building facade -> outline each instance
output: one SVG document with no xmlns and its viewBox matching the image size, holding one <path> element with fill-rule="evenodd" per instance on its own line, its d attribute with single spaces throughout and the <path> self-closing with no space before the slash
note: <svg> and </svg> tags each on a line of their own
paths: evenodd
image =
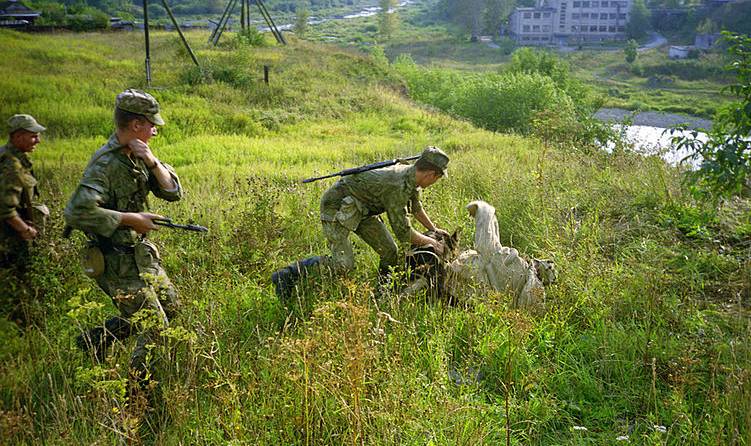
<svg viewBox="0 0 751 446">
<path fill-rule="evenodd" d="M 16 0 L 9 0 L 0 2 L 0 27 L 24 27 L 29 25 L 39 18 L 41 14 L 39 11 L 35 11 Z"/>
<path fill-rule="evenodd" d="M 509 19 L 509 36 L 522 45 L 559 45 L 608 40 L 625 40 L 625 26 L 629 19 L 633 0 L 541 0 L 536 7 L 516 7 Z"/>
</svg>

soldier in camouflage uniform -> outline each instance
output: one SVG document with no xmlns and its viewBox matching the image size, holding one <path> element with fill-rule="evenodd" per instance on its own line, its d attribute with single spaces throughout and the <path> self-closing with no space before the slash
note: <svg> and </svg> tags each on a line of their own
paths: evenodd
<svg viewBox="0 0 751 446">
<path fill-rule="evenodd" d="M 422 207 L 420 200 L 420 190 L 430 186 L 446 174 L 449 157 L 436 147 L 427 147 L 414 165 L 401 164 L 343 177 L 324 193 L 321 202 L 321 218 L 324 234 L 331 250 L 331 256 L 308 258 L 290 265 L 274 273 L 272 279 L 277 294 L 283 301 L 289 298 L 297 282 L 309 269 L 321 265 L 340 273 L 349 272 L 354 266 L 354 255 L 349 235 L 353 231 L 380 255 L 379 272 L 383 278 L 390 268 L 399 265 L 398 247 L 379 215 L 385 212 L 396 239 L 406 247 L 413 245 L 431 245 L 439 254 L 443 248 L 441 243 L 414 230 L 410 223 L 409 214 L 413 215 L 425 228 L 448 235 L 445 230 L 437 229 Z"/>
<path fill-rule="evenodd" d="M 147 345 L 156 343 L 156 329 L 143 330 L 130 322 L 131 317 L 140 310 L 151 310 L 163 327 L 176 314 L 178 307 L 177 292 L 160 264 L 160 257 L 155 245 L 147 239 L 147 234 L 157 228 L 152 219 L 160 217 L 147 212 L 149 192 L 167 201 L 178 201 L 182 195 L 182 188 L 173 168 L 156 158 L 147 144 L 151 137 L 156 135 L 156 126 L 165 124 L 159 113 L 159 104 L 151 95 L 137 90 L 128 89 L 117 96 L 114 116 L 117 129 L 106 144 L 95 153 L 89 162 L 78 186 L 65 209 L 65 218 L 68 225 L 86 233 L 88 240 L 84 269 L 87 275 L 94 278 L 101 289 L 110 296 L 120 312 L 120 316 L 108 320 L 103 327 L 96 327 L 77 339 L 78 345 L 85 351 L 92 349 L 99 358 L 111 343 L 137 332 L 139 336 L 131 361 L 131 370 L 142 378 L 147 372 Z"/>
<path fill-rule="evenodd" d="M 39 195 L 37 183 L 28 154 L 32 152 L 40 141 L 40 133 L 47 129 L 37 123 L 31 115 L 18 114 L 11 117 L 8 122 L 10 136 L 6 145 L 0 147 L 0 221 L 2 225 L 0 232 L 0 282 L 7 292 L 3 294 L 10 300 L 2 303 L 3 312 L 7 311 L 12 319 L 22 323 L 27 322 L 28 286 L 26 274 L 30 262 L 29 246 L 32 240 L 37 238 L 48 213 L 46 206 L 35 202 Z"/>
</svg>

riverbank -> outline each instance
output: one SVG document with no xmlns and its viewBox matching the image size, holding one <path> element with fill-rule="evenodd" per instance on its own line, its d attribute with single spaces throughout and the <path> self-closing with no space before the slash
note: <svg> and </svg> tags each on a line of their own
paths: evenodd
<svg viewBox="0 0 751 446">
<path fill-rule="evenodd" d="M 699 117 L 673 113 L 651 111 L 634 113 L 633 111 L 617 108 L 602 108 L 596 112 L 594 116 L 599 120 L 606 122 L 622 123 L 624 120 L 631 119 L 631 124 L 635 126 L 649 126 L 663 129 L 674 128 L 685 124 L 689 129 L 710 130 L 712 126 L 712 121 Z"/>
</svg>

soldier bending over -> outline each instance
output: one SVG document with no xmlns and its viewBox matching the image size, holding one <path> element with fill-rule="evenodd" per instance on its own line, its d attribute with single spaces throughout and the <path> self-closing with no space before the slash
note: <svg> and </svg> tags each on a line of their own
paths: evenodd
<svg viewBox="0 0 751 446">
<path fill-rule="evenodd" d="M 443 229 L 437 229 L 420 204 L 420 189 L 429 187 L 445 175 L 449 159 L 443 151 L 434 147 L 427 147 L 414 165 L 400 164 L 343 177 L 325 192 L 321 201 L 321 218 L 323 231 L 331 250 L 331 256 L 321 257 L 311 257 L 294 263 L 271 274 L 277 296 L 284 301 L 291 296 L 299 279 L 312 267 L 325 266 L 339 273 L 344 273 L 354 269 L 354 254 L 348 234 L 354 232 L 380 255 L 379 273 L 383 277 L 390 268 L 400 264 L 397 245 L 379 215 L 385 212 L 397 240 L 405 245 L 431 245 L 439 254 L 444 248 L 439 241 L 419 233 L 411 227 L 408 214 L 412 214 L 428 230 L 448 234 Z"/>
</svg>

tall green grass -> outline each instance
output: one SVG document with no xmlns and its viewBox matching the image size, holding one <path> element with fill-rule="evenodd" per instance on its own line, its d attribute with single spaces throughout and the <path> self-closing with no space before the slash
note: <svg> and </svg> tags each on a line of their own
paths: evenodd
<svg viewBox="0 0 751 446">
<path fill-rule="evenodd" d="M 33 271 L 39 326 L 22 331 L 6 320 L 0 320 L 0 439 L 11 444 L 500 444 L 509 436 L 512 444 L 612 444 L 623 434 L 636 444 L 747 444 L 751 441 L 748 308 L 750 268 L 746 243 L 750 223 L 739 202 L 714 219 L 695 213 L 677 170 L 650 156 L 589 154 L 546 148 L 534 139 L 492 133 L 411 103 L 404 96 L 401 75 L 359 53 L 295 41 L 288 47 L 251 48 L 239 45 L 205 49 L 205 33 L 188 33 L 206 69 L 197 74 L 172 34 L 154 34 L 154 93 L 161 102 L 167 124 L 152 144 L 159 157 L 175 166 L 187 191 L 184 201 L 172 204 L 152 200 L 153 210 L 182 221 L 194 220 L 211 228 L 206 237 L 164 230 L 155 235 L 167 270 L 182 295 L 183 309 L 158 349 L 160 387 L 152 403 L 124 398 L 130 341 L 99 366 L 75 349 L 73 337 L 116 311 L 109 301 L 80 271 L 75 252 L 83 237 L 61 239 L 62 210 L 90 154 L 107 139 L 115 94 L 127 87 L 143 87 L 139 34 L 27 35 L 2 31 L 0 115 L 29 112 L 50 129 L 33 156 L 43 198 L 53 211 L 51 226 L 38 246 Z M 375 254 L 357 240 L 357 273 L 342 281 L 324 277 L 310 279 L 293 308 L 284 309 L 273 294 L 269 273 L 293 260 L 327 251 L 318 224 L 318 201 L 329 182 L 300 185 L 299 179 L 362 163 L 416 153 L 429 144 L 441 146 L 451 155 L 450 177 L 424 192 L 424 206 L 440 227 L 462 229 L 462 246 L 470 247 L 473 227 L 463 208 L 469 200 L 484 199 L 496 207 L 503 242 L 528 255 L 554 257 L 561 271 L 560 282 L 549 289 L 545 310 L 530 312 L 511 309 L 506 294 L 466 295 L 457 308 L 424 296 L 404 298 L 375 291 Z M 269 87 L 260 80 L 264 63 L 273 69 Z"/>
</svg>

